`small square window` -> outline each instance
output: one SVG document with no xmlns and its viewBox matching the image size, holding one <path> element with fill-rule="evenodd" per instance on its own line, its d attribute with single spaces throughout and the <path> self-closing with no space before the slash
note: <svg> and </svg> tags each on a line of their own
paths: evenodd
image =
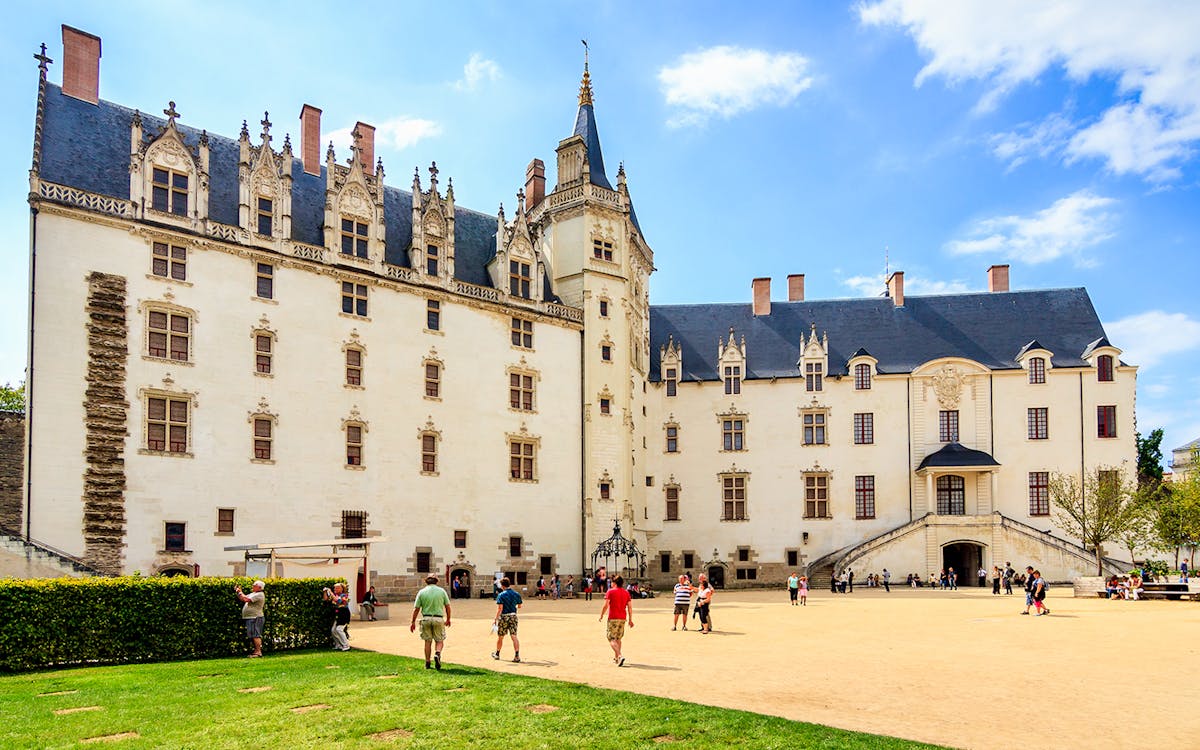
<svg viewBox="0 0 1200 750">
<path fill-rule="evenodd" d="M 737 552 L 739 562 L 749 562 L 749 549 L 745 548 L 739 548 Z"/>
<path fill-rule="evenodd" d="M 654 486 L 654 476 L 645 476 L 645 486 L 650 487 Z"/>
<path fill-rule="evenodd" d="M 599 490 L 600 498 L 606 500 L 611 499 L 611 484 L 608 482 L 601 482 L 599 485 Z"/>
<path fill-rule="evenodd" d="M 599 300 L 599 313 L 600 317 L 605 318 L 609 317 L 609 304 L 608 300 Z"/>
<path fill-rule="evenodd" d="M 256 263 L 256 296 L 262 299 L 273 299 L 273 290 L 274 268 L 271 264 L 261 263 Z"/>
<path fill-rule="evenodd" d="M 454 533 L 454 548 L 459 549 L 467 548 L 467 531 L 463 530 L 456 530 Z"/>
<path fill-rule="evenodd" d="M 533 348 L 533 322 L 529 320 L 513 317 L 511 320 L 511 341 L 513 346 L 529 349 Z"/>
<path fill-rule="evenodd" d="M 416 554 L 416 568 L 418 573 L 429 573 L 432 571 L 431 552 L 425 551 L 418 551 Z"/>
<path fill-rule="evenodd" d="M 553 571 L 553 558 L 550 556 L 541 556 L 539 559 L 539 572 L 543 575 L 550 575 Z"/>
<path fill-rule="evenodd" d="M 441 312 L 440 301 L 436 300 L 427 300 L 427 312 L 426 329 L 432 331 L 440 331 L 440 316 Z"/>
<path fill-rule="evenodd" d="M 218 533 L 229 534 L 234 533 L 235 527 L 235 509 L 218 509 L 217 529 Z"/>
<path fill-rule="evenodd" d="M 185 247 L 170 245 L 165 243 L 153 242 L 152 269 L 153 275 L 165 278 L 169 278 L 179 281 L 186 281 L 187 275 L 187 251 Z"/>
<path fill-rule="evenodd" d="M 522 557 L 523 539 L 521 536 L 509 536 L 509 556 L 516 558 Z"/>
<path fill-rule="evenodd" d="M 799 555 L 797 550 L 788 550 L 786 556 L 787 562 L 786 564 L 790 567 L 797 567 L 799 563 Z"/>
<path fill-rule="evenodd" d="M 611 404 L 610 399 L 606 398 L 601 398 L 599 401 L 599 409 L 601 414 L 611 414 Z"/>
<path fill-rule="evenodd" d="M 607 344 L 601 346 L 601 357 L 603 361 L 608 362 L 612 362 L 612 346 Z"/>
<path fill-rule="evenodd" d="M 342 312 L 346 314 L 361 317 L 368 317 L 368 287 L 364 284 L 358 284 L 350 282 L 342 282 Z"/>
<path fill-rule="evenodd" d="M 686 570 L 695 567 L 695 559 L 694 553 L 686 552 L 683 555 L 683 566 Z"/>
<path fill-rule="evenodd" d="M 165 525 L 165 551 L 174 551 L 181 552 L 186 551 L 186 523 L 168 522 Z"/>
</svg>

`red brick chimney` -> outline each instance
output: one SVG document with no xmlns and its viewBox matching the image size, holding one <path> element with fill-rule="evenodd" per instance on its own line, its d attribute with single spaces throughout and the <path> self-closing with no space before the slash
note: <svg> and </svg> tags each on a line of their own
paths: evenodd
<svg viewBox="0 0 1200 750">
<path fill-rule="evenodd" d="M 887 279 L 888 296 L 892 298 L 895 306 L 899 307 L 904 305 L 904 286 L 903 284 L 904 274 L 901 270 L 893 273 Z"/>
<path fill-rule="evenodd" d="M 988 284 L 989 292 L 1009 292 L 1009 264 L 993 265 L 988 270 Z"/>
<path fill-rule="evenodd" d="M 63 24 L 61 28 L 64 53 L 63 58 L 63 77 L 62 90 L 64 94 L 93 104 L 98 104 L 99 62 L 101 55 L 101 39 L 96 36 Z"/>
<path fill-rule="evenodd" d="M 305 173 L 318 176 L 321 170 L 320 147 L 321 136 L 320 125 L 322 110 L 305 103 L 300 114 L 301 128 L 301 156 Z"/>
<path fill-rule="evenodd" d="M 771 307 L 770 296 L 770 292 L 771 278 L 755 278 L 752 283 L 753 299 L 753 314 L 756 316 L 766 316 L 770 314 Z"/>
<path fill-rule="evenodd" d="M 374 174 L 375 159 L 374 156 L 375 134 L 375 127 L 360 121 L 354 126 L 359 132 L 359 137 L 360 158 L 362 162 L 365 174 L 370 175 Z"/>
<path fill-rule="evenodd" d="M 805 295 L 805 278 L 804 274 L 795 274 L 787 276 L 788 288 L 788 301 L 794 302 L 799 301 L 804 301 Z"/>
<path fill-rule="evenodd" d="M 543 201 L 545 196 L 545 166 L 543 161 L 535 158 L 527 166 L 525 190 L 525 211 L 530 211 Z"/>
</svg>

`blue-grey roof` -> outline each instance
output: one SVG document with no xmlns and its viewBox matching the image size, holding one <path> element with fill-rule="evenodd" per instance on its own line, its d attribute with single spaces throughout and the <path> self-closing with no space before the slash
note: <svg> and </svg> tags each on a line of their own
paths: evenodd
<svg viewBox="0 0 1200 750">
<path fill-rule="evenodd" d="M 937 451 L 926 456 L 919 465 L 918 471 L 925 468 L 951 468 L 989 466 L 1001 466 L 988 452 L 968 448 L 956 442 L 951 442 Z"/>
<path fill-rule="evenodd" d="M 62 94 L 60 86 L 47 83 L 44 108 L 40 176 L 47 181 L 121 199 L 129 199 L 130 133 L 134 110 L 101 99 L 97 106 Z M 487 287 L 493 286 L 485 266 L 495 253 L 497 217 L 455 206 L 455 278 Z M 210 162 L 209 217 L 212 221 L 236 226 L 238 222 L 238 141 L 209 133 Z M 293 160 L 292 240 L 322 246 L 324 242 L 325 167 L 318 176 L 305 173 L 300 159 Z M 386 262 L 408 267 L 408 252 L 412 235 L 412 193 L 392 187 L 385 187 L 384 200 Z M 603 177 L 603 165 L 592 117 L 588 116 L 592 135 L 586 138 L 596 149 L 592 158 L 593 182 L 609 187 Z M 164 118 L 142 114 L 143 130 L 149 137 L 157 134 L 165 124 Z M 197 147 L 201 131 L 176 123 L 187 145 Z M 553 300 L 547 283 L 545 298 Z"/>
<path fill-rule="evenodd" d="M 590 171 L 590 179 L 591 183 L 610 190 L 613 189 L 606 176 L 595 117 L 592 104 L 581 104 L 578 110 L 573 134 L 583 137 L 586 145 L 586 150 Z"/>
<path fill-rule="evenodd" d="M 738 341 L 746 337 L 748 378 L 797 377 L 802 336 L 807 336 L 814 323 L 819 336 L 828 335 L 828 374 L 847 375 L 846 361 L 859 349 L 867 349 L 877 360 L 877 370 L 882 374 L 910 372 L 925 362 L 944 357 L 964 357 L 993 369 L 1019 368 L 1014 356 L 1024 344 L 1036 338 L 1052 355 L 1052 363 L 1060 367 L 1085 366 L 1081 355 L 1089 343 L 1105 334 L 1085 289 L 1075 288 L 1047 290 L 929 296 L 905 296 L 905 306 L 897 307 L 889 297 L 795 302 L 772 302 L 769 315 L 754 317 L 751 303 L 652 306 L 650 312 L 651 346 L 651 380 L 658 380 L 660 351 L 671 336 L 681 347 L 683 380 L 717 380 L 717 341 L 726 341 L 732 326 Z"/>
</svg>

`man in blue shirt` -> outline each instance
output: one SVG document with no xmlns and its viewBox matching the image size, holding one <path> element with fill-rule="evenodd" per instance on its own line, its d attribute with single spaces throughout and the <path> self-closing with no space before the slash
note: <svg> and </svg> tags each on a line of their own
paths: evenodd
<svg viewBox="0 0 1200 750">
<path fill-rule="evenodd" d="M 521 660 L 519 655 L 518 624 L 517 610 L 522 606 L 523 600 L 519 592 L 511 588 L 511 581 L 507 576 L 500 579 L 501 592 L 496 596 L 496 612 L 494 622 L 494 627 L 497 634 L 496 650 L 491 654 L 493 659 L 499 660 L 505 635 L 511 636 L 514 652 L 513 662 L 518 664 Z"/>
</svg>

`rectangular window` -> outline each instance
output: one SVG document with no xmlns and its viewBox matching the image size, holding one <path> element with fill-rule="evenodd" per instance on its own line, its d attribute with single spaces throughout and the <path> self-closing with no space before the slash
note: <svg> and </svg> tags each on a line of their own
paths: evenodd
<svg viewBox="0 0 1200 750">
<path fill-rule="evenodd" d="M 230 509 L 223 508 L 218 509 L 217 526 L 217 532 L 224 534 L 232 534 L 235 530 L 235 509 Z"/>
<path fill-rule="evenodd" d="M 677 369 L 673 368 L 667 368 L 665 374 L 666 396 L 669 397 L 675 397 L 677 392 Z"/>
<path fill-rule="evenodd" d="M 803 414 L 803 439 L 805 445 L 822 445 L 826 444 L 826 414 L 823 412 L 808 412 Z"/>
<path fill-rule="evenodd" d="M 553 558 L 550 556 L 539 556 L 539 572 L 543 575 L 550 575 L 553 571 Z"/>
<path fill-rule="evenodd" d="M 649 475 L 645 477 L 645 486 L 650 487 L 654 486 L 654 477 Z"/>
<path fill-rule="evenodd" d="M 363 317 L 368 316 L 368 289 L 366 285 L 349 282 L 342 282 L 342 313 Z"/>
<path fill-rule="evenodd" d="M 427 363 L 425 366 L 425 396 L 431 398 L 440 398 L 440 366 L 435 363 Z"/>
<path fill-rule="evenodd" d="M 612 362 L 612 346 L 607 344 L 601 345 L 601 355 L 602 361 L 608 362 Z"/>
<path fill-rule="evenodd" d="M 1028 472 L 1029 501 L 1029 515 L 1034 516 L 1048 516 L 1050 512 L 1049 487 L 1049 472 Z"/>
<path fill-rule="evenodd" d="M 514 317 L 511 320 L 511 341 L 513 346 L 525 348 L 529 349 L 533 348 L 533 321 Z"/>
<path fill-rule="evenodd" d="M 510 295 L 526 299 L 531 298 L 531 265 L 514 260 L 510 260 Z"/>
<path fill-rule="evenodd" d="M 727 476 L 722 476 L 722 494 L 723 500 L 722 521 L 747 520 L 746 507 L 745 476 Z"/>
<path fill-rule="evenodd" d="M 608 398 L 599 398 L 599 409 L 600 413 L 606 415 L 611 413 L 611 400 Z"/>
<path fill-rule="evenodd" d="M 855 476 L 855 504 L 856 520 L 875 519 L 875 479 L 873 475 Z"/>
<path fill-rule="evenodd" d="M 522 557 L 523 538 L 520 536 L 509 536 L 509 557 L 517 558 Z"/>
<path fill-rule="evenodd" d="M 724 369 L 724 380 L 725 394 L 730 395 L 740 394 L 741 390 L 741 366 L 726 366 Z"/>
<path fill-rule="evenodd" d="M 1113 369 L 1113 357 L 1110 355 L 1100 355 L 1097 360 L 1097 379 L 1101 382 L 1111 382 L 1114 380 Z"/>
<path fill-rule="evenodd" d="M 186 453 L 188 445 L 189 416 L 190 404 L 189 400 L 151 397 L 147 401 L 147 450 L 174 453 Z"/>
<path fill-rule="evenodd" d="M 671 521 L 677 521 L 680 519 L 679 512 L 679 487 L 675 486 L 669 486 L 665 488 L 666 506 L 666 520 Z"/>
<path fill-rule="evenodd" d="M 427 551 L 418 551 L 416 554 L 416 569 L 417 573 L 430 573 L 432 569 L 431 556 L 431 552 Z"/>
<path fill-rule="evenodd" d="M 670 552 L 660 552 L 660 573 L 671 573 L 671 556 Z"/>
<path fill-rule="evenodd" d="M 150 310 L 147 317 L 148 335 L 148 355 L 152 357 L 169 358 L 176 361 L 189 362 L 190 338 L 190 318 L 186 315 Z"/>
<path fill-rule="evenodd" d="M 823 390 L 823 364 L 818 362 L 805 363 L 805 377 L 806 391 L 811 392 L 819 392 Z"/>
<path fill-rule="evenodd" d="M 953 475 L 938 476 L 936 482 L 936 491 L 937 513 L 941 515 L 965 515 L 965 482 L 963 476 Z"/>
<path fill-rule="evenodd" d="M 871 368 L 869 364 L 862 363 L 855 366 L 855 390 L 866 390 L 871 388 Z"/>
<path fill-rule="evenodd" d="M 737 551 L 738 562 L 749 562 L 749 548 L 739 548 Z"/>
<path fill-rule="evenodd" d="M 723 451 L 740 451 L 744 449 L 744 420 L 740 419 L 724 419 L 722 422 L 722 429 Z"/>
<path fill-rule="evenodd" d="M 956 410 L 944 410 L 939 412 L 939 436 L 940 442 L 948 443 L 951 442 L 958 442 L 959 438 L 959 412 Z"/>
<path fill-rule="evenodd" d="M 253 453 L 256 460 L 272 460 L 273 425 L 271 420 L 267 418 L 255 418 L 253 422 L 254 433 L 253 444 Z"/>
<path fill-rule="evenodd" d="M 426 251 L 426 273 L 431 276 L 438 276 L 439 254 L 439 250 L 437 246 L 433 245 L 428 245 Z"/>
<path fill-rule="evenodd" d="M 362 466 L 363 435 L 363 429 L 361 425 L 352 425 L 346 426 L 346 464 L 350 466 Z"/>
<path fill-rule="evenodd" d="M 421 469 L 422 473 L 432 474 L 437 472 L 437 439 L 436 435 L 430 434 L 423 434 L 421 437 Z"/>
<path fill-rule="evenodd" d="M 1027 408 L 1027 429 L 1028 439 L 1033 440 L 1043 440 L 1048 439 L 1048 407 Z"/>
<path fill-rule="evenodd" d="M 355 386 L 361 386 L 363 374 L 363 354 L 361 350 L 352 348 L 346 350 L 346 385 Z"/>
<path fill-rule="evenodd" d="M 798 550 L 787 550 L 786 557 L 788 567 L 797 567 L 799 564 L 799 554 Z"/>
<path fill-rule="evenodd" d="M 1034 357 L 1029 360 L 1028 373 L 1028 382 L 1031 384 L 1045 384 L 1045 359 L 1041 357 Z"/>
<path fill-rule="evenodd" d="M 186 523 L 167 522 L 165 525 L 165 551 L 174 551 L 181 552 L 186 551 Z"/>
<path fill-rule="evenodd" d="M 273 202 L 271 199 L 259 197 L 257 200 L 257 209 L 256 213 L 257 223 L 257 233 L 261 235 L 268 236 L 272 236 L 273 220 Z"/>
<path fill-rule="evenodd" d="M 271 335 L 261 334 L 256 334 L 255 339 L 255 372 L 262 374 L 272 374 L 273 342 Z"/>
<path fill-rule="evenodd" d="M 341 254 L 363 258 L 368 258 L 368 224 L 349 218 L 342 217 L 341 222 Z"/>
<path fill-rule="evenodd" d="M 599 485 L 599 489 L 600 499 L 607 500 L 611 499 L 611 483 L 607 482 L 601 482 Z"/>
<path fill-rule="evenodd" d="M 830 518 L 828 500 L 828 475 L 810 475 L 805 475 L 805 503 L 804 518 Z"/>
<path fill-rule="evenodd" d="M 674 453 L 678 452 L 678 440 L 679 428 L 675 425 L 670 425 L 666 427 L 666 452 L 670 453 Z"/>
<path fill-rule="evenodd" d="M 735 575 L 737 580 L 757 580 L 757 569 L 753 568 L 737 568 Z"/>
<path fill-rule="evenodd" d="M 853 418 L 854 444 L 859 445 L 873 444 L 873 413 L 855 413 Z"/>
<path fill-rule="evenodd" d="M 453 546 L 457 549 L 464 549 L 467 545 L 467 530 L 456 530 L 454 533 L 454 539 Z"/>
<path fill-rule="evenodd" d="M 1097 406 L 1097 437 L 1102 438 L 1113 438 L 1117 437 L 1116 411 L 1116 405 Z"/>
<path fill-rule="evenodd" d="M 521 373 L 510 373 L 510 408 L 522 411 L 534 411 L 534 379 L 533 375 Z"/>
<path fill-rule="evenodd" d="M 185 247 L 177 246 L 154 241 L 152 251 L 152 273 L 156 276 L 173 279 L 179 281 L 186 281 L 187 251 Z"/>
<path fill-rule="evenodd" d="M 609 317 L 609 304 L 608 300 L 600 300 L 599 305 L 599 313 L 600 317 L 605 318 Z"/>
<path fill-rule="evenodd" d="M 594 257 L 605 261 L 612 262 L 614 258 L 613 253 L 613 246 L 611 242 L 601 241 L 603 240 L 593 240 L 593 249 Z"/>
<path fill-rule="evenodd" d="M 512 439 L 510 443 L 510 479 L 533 481 L 535 477 L 536 459 L 536 444 L 531 441 Z"/>
<path fill-rule="evenodd" d="M 256 263 L 256 296 L 262 299 L 273 299 L 273 276 L 274 268 L 271 264 L 263 263 Z"/>
<path fill-rule="evenodd" d="M 427 300 L 427 312 L 426 329 L 432 331 L 440 331 L 440 316 L 441 310 L 440 305 L 440 301 L 436 300 Z"/>
<path fill-rule="evenodd" d="M 155 210 L 180 216 L 186 216 L 188 205 L 188 175 L 171 170 L 154 167 L 152 173 L 152 206 Z"/>
<path fill-rule="evenodd" d="M 342 510 L 341 537 L 345 539 L 354 539 L 365 538 L 366 534 L 366 511 L 360 511 Z"/>
</svg>

